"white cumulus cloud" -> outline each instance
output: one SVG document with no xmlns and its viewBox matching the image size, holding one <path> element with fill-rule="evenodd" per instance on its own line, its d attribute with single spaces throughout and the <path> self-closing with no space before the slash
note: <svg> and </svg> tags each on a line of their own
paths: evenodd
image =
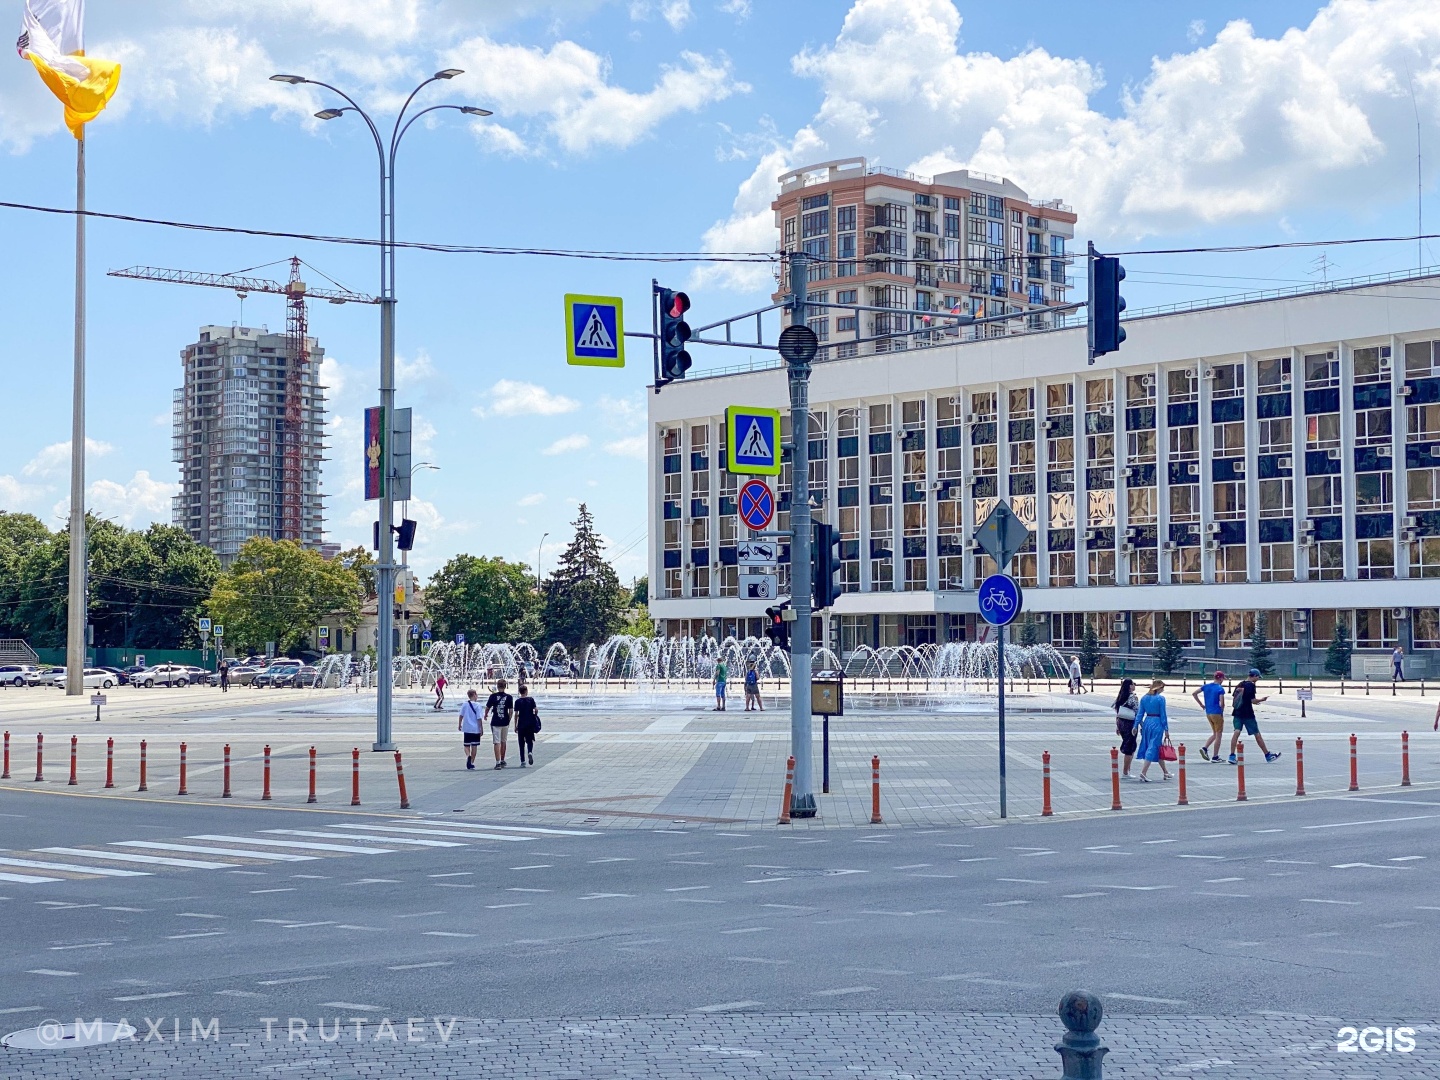
<svg viewBox="0 0 1440 1080">
<path fill-rule="evenodd" d="M 578 401 L 552 392 L 537 384 L 513 380 L 503 379 L 496 382 L 490 389 L 486 404 L 476 406 L 473 411 L 479 417 L 534 415 L 551 416 L 574 412 L 581 406 Z"/>
<path fill-rule="evenodd" d="M 543 454 L 552 456 L 586 449 L 590 444 L 590 438 L 583 434 L 572 434 L 558 439 L 543 450 Z"/>
<path fill-rule="evenodd" d="M 49 478 L 69 474 L 72 441 L 66 440 L 46 446 L 22 467 L 22 474 L 31 477 Z M 86 459 L 99 458 L 111 453 L 114 448 L 111 444 L 86 437 Z"/>
<path fill-rule="evenodd" d="M 646 459 L 647 441 L 644 435 L 639 435 L 619 439 L 606 443 L 604 448 L 610 454 L 621 457 L 634 458 L 642 461 Z"/>
<path fill-rule="evenodd" d="M 147 470 L 138 470 L 128 482 L 119 482 L 107 479 L 97 480 L 89 486 L 87 493 L 88 509 L 99 516 L 112 519 L 126 526 L 170 520 L 171 498 L 180 491 L 179 483 L 154 480 Z"/>
<path fill-rule="evenodd" d="M 546 498 L 545 493 L 533 493 L 523 496 L 518 500 L 517 505 L 524 507 L 537 506 L 544 502 Z"/>
</svg>

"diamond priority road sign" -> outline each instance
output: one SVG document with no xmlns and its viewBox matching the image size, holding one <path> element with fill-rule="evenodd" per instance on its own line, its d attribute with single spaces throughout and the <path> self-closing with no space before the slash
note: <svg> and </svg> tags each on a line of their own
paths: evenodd
<svg viewBox="0 0 1440 1080">
<path fill-rule="evenodd" d="M 780 427 L 780 410 L 748 406 L 729 406 L 726 410 L 726 471 L 732 474 L 753 475 L 779 475 L 781 471 Z"/>
<path fill-rule="evenodd" d="M 567 364 L 581 366 L 624 367 L 623 300 L 619 297 L 565 294 L 565 308 Z"/>
<path fill-rule="evenodd" d="M 1024 545 L 1031 535 L 1030 531 L 1016 515 L 1006 501 L 1000 500 L 976 531 L 975 538 L 977 545 L 991 557 L 1002 572 L 1007 567 L 1013 557 Z"/>
</svg>

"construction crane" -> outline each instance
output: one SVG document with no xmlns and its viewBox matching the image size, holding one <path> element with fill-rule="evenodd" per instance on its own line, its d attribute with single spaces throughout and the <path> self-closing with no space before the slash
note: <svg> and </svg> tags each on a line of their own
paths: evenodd
<svg viewBox="0 0 1440 1080">
<path fill-rule="evenodd" d="M 230 289 L 243 301 L 250 292 L 279 294 L 287 298 L 287 360 L 284 408 L 284 436 L 282 460 L 281 537 L 299 542 L 302 538 L 302 448 L 301 441 L 302 411 L 302 374 L 309 361 L 308 338 L 308 298 L 324 299 L 333 304 L 358 303 L 379 304 L 379 298 L 347 289 L 335 282 L 336 288 L 310 288 L 300 276 L 302 261 L 298 256 L 290 259 L 290 276 L 286 282 L 235 274 L 215 274 L 141 266 L 109 271 L 107 276 Z"/>
</svg>

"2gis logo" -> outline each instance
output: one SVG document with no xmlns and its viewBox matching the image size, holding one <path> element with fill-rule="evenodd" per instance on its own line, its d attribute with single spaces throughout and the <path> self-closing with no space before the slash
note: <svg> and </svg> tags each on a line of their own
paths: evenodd
<svg viewBox="0 0 1440 1080">
<path fill-rule="evenodd" d="M 1369 1026 L 1361 1028 L 1346 1025 L 1337 1031 L 1337 1052 L 1342 1053 L 1410 1053 L 1416 1049 L 1415 1029 L 1407 1026 L 1393 1027 L 1383 1027 Z"/>
</svg>

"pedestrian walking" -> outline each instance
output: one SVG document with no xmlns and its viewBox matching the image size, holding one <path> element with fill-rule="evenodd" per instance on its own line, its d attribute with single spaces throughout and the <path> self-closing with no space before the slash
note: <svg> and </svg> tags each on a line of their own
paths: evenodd
<svg viewBox="0 0 1440 1080">
<path fill-rule="evenodd" d="M 1123 757 L 1122 779 L 1131 779 L 1131 766 L 1137 747 L 1137 743 L 1135 731 L 1139 700 L 1133 679 L 1126 678 L 1122 681 L 1113 706 L 1116 718 L 1116 732 L 1121 740 L 1120 750 Z"/>
<path fill-rule="evenodd" d="M 476 769 L 475 760 L 481 738 L 483 714 L 477 699 L 477 693 L 473 688 L 468 691 L 467 699 L 462 705 L 459 717 L 458 728 L 462 734 L 463 745 L 466 757 L 466 770 Z"/>
<path fill-rule="evenodd" d="M 518 696 L 515 702 L 515 727 L 521 768 L 525 768 L 528 760 L 529 765 L 534 765 L 533 753 L 536 734 L 540 732 L 542 726 L 538 713 L 538 707 L 526 683 L 521 683 L 518 688 Z"/>
<path fill-rule="evenodd" d="M 728 667 L 723 659 L 717 659 L 714 670 L 714 687 L 716 703 L 713 711 L 726 711 L 726 688 L 728 677 Z"/>
<path fill-rule="evenodd" d="M 433 706 L 435 711 L 441 711 L 444 706 L 445 689 L 447 685 L 447 681 L 443 673 L 437 674 L 434 687 L 436 695 L 436 700 Z"/>
<path fill-rule="evenodd" d="M 1224 721 L 1225 675 L 1223 671 L 1216 671 L 1212 681 L 1205 683 L 1192 694 L 1192 698 L 1201 706 L 1211 727 L 1211 733 L 1201 748 L 1202 758 L 1218 764 L 1222 761 L 1222 745 Z"/>
<path fill-rule="evenodd" d="M 1251 736 L 1264 754 L 1266 762 L 1273 762 L 1282 755 L 1278 752 L 1270 752 L 1260 734 L 1254 711 L 1254 705 L 1266 701 L 1268 697 L 1257 697 L 1258 683 L 1261 673 L 1257 668 L 1251 668 L 1246 679 L 1235 688 L 1232 698 L 1233 702 L 1232 712 L 1233 730 L 1230 747 L 1229 764 L 1237 764 L 1237 746 L 1242 731 Z"/>
<path fill-rule="evenodd" d="M 764 711 L 763 702 L 760 695 L 758 670 L 752 661 L 747 667 L 744 678 L 744 711 L 752 711 L 752 702 L 760 711 Z"/>
<path fill-rule="evenodd" d="M 1159 762 L 1163 779 L 1170 780 L 1170 774 L 1166 765 L 1167 757 L 1164 749 L 1170 742 L 1166 701 L 1163 692 L 1165 684 L 1157 678 L 1152 683 L 1147 694 L 1140 699 L 1137 712 L 1137 721 L 1140 727 L 1137 756 L 1143 761 L 1138 779 L 1143 782 L 1149 782 L 1148 769 L 1152 763 Z"/>
<path fill-rule="evenodd" d="M 1391 656 L 1392 664 L 1392 678 L 1396 681 L 1403 681 L 1404 677 L 1403 667 L 1404 655 L 1403 647 L 1397 645 L 1393 651 Z"/>
<path fill-rule="evenodd" d="M 217 671 L 219 685 L 223 693 L 228 693 L 229 665 L 227 661 L 222 658 L 219 663 Z"/>
<path fill-rule="evenodd" d="M 514 698 L 506 692 L 507 682 L 503 677 L 496 681 L 496 690 L 490 694 L 485 707 L 485 717 L 489 719 L 495 759 L 495 770 L 506 768 L 506 754 L 509 730 L 514 710 Z"/>
<path fill-rule="evenodd" d="M 1071 655 L 1068 668 L 1069 682 L 1069 693 L 1074 694 L 1083 693 L 1083 673 L 1078 655 Z"/>
</svg>

